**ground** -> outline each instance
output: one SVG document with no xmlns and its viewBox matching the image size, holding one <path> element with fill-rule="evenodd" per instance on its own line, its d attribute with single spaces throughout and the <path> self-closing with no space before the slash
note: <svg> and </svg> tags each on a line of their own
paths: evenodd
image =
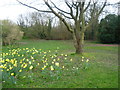
<svg viewBox="0 0 120 90">
<path fill-rule="evenodd" d="M 31 48 L 36 47 L 34 48 L 45 50 L 49 50 L 54 51 L 57 47 L 61 48 L 59 49 L 59 53 L 67 54 L 72 58 L 74 59 L 71 65 L 69 65 L 62 75 L 60 79 L 50 80 L 44 78 L 44 80 L 41 76 L 40 68 L 38 68 L 33 71 L 34 74 L 33 79 L 34 77 L 33 82 L 30 82 L 28 78 L 24 79 L 21 78 L 16 85 L 8 84 L 9 85 L 3 84 L 3 87 L 12 88 L 52 88 L 118 88 L 118 46 L 116 45 L 106 45 L 93 42 L 85 41 L 84 50 L 84 56 L 85 58 L 89 58 L 89 65 L 87 69 L 81 68 L 80 63 L 79 63 L 81 60 L 81 56 L 79 55 L 74 54 L 75 50 L 73 45 L 73 41 L 71 40 L 65 40 L 67 41 L 62 40 L 56 41 L 58 40 L 22 40 L 21 42 L 20 40 L 18 47 L 23 48 Z M 80 68 L 76 71 L 74 70 L 73 72 L 72 68 L 74 67 L 78 67 Z M 7 48 L 5 47 L 3 47 L 3 52 L 7 52 Z"/>
</svg>

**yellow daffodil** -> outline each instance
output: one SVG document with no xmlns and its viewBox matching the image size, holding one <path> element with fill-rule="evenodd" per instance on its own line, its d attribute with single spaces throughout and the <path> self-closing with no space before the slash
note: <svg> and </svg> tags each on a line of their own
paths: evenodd
<svg viewBox="0 0 120 90">
<path fill-rule="evenodd" d="M 27 67 L 27 64 L 26 64 L 22 67 L 25 68 Z"/>
<path fill-rule="evenodd" d="M 11 76 L 15 75 L 13 74 L 15 73 L 11 73 Z"/>
<path fill-rule="evenodd" d="M 68 58 L 63 58 L 66 60 Z"/>
<path fill-rule="evenodd" d="M 83 55 L 82 58 L 83 59 L 84 59 Z"/>
<path fill-rule="evenodd" d="M 58 62 L 60 59 L 61 58 L 58 58 Z"/>
<path fill-rule="evenodd" d="M 7 59 L 5 60 L 8 62 L 11 60 Z"/>
<path fill-rule="evenodd" d="M 53 61 L 55 62 L 57 60 L 54 59 Z"/>
<path fill-rule="evenodd" d="M 50 66 L 51 71 L 55 70 L 54 69 L 53 66 Z"/>
<path fill-rule="evenodd" d="M 6 70 L 9 71 L 9 69 Z"/>
<path fill-rule="evenodd" d="M 48 63 L 45 64 L 48 65 Z"/>
<path fill-rule="evenodd" d="M 22 70 L 19 70 L 19 72 L 22 72 Z"/>
<path fill-rule="evenodd" d="M 57 62 L 54 64 L 59 67 L 59 63 Z"/>
<path fill-rule="evenodd" d="M 33 59 L 35 58 L 31 56 L 31 59 Z"/>
<path fill-rule="evenodd" d="M 29 70 L 30 68 L 30 70 L 33 69 L 33 66 L 30 66 Z"/>
<path fill-rule="evenodd" d="M 64 56 L 69 56 L 67 54 Z"/>
<path fill-rule="evenodd" d="M 70 61 L 73 61 L 71 58 Z"/>
<path fill-rule="evenodd" d="M 89 59 L 87 59 L 86 62 L 89 62 Z"/>
<path fill-rule="evenodd" d="M 10 70 L 14 68 L 12 67 L 9 68 Z"/>
<path fill-rule="evenodd" d="M 29 63 L 30 64 L 32 64 L 30 60 Z"/>
<path fill-rule="evenodd" d="M 46 69 L 44 68 L 43 66 L 42 70 Z"/>
<path fill-rule="evenodd" d="M 61 67 L 64 68 L 64 66 Z"/>
<path fill-rule="evenodd" d="M 40 65 L 38 62 L 37 65 Z"/>
<path fill-rule="evenodd" d="M 54 64 L 54 62 L 51 63 Z"/>
</svg>

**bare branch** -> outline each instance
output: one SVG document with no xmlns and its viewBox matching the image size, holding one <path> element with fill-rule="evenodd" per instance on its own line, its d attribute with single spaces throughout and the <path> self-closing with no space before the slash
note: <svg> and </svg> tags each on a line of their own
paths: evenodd
<svg viewBox="0 0 120 90">
<path fill-rule="evenodd" d="M 98 17 L 100 15 L 107 3 L 107 0 L 105 0 L 105 1 L 101 9 L 98 14 Z"/>
<path fill-rule="evenodd" d="M 40 12 L 43 12 L 52 13 L 52 11 L 40 10 L 32 6 L 30 6 L 21 2 L 18 0 L 16 0 L 16 1 L 25 6 L 36 10 Z"/>
<path fill-rule="evenodd" d="M 83 12 L 85 12 L 88 8 L 90 6 L 91 0 L 90 0 L 88 4 L 84 10 Z"/>
<path fill-rule="evenodd" d="M 70 14 L 75 21 L 75 18 L 73 14 L 72 6 L 70 6 L 68 2 L 65 2 L 66 4 L 70 9 Z"/>
<path fill-rule="evenodd" d="M 60 14 L 69 19 L 74 19 L 70 17 L 65 15 L 65 14 L 59 12 Z"/>
<path fill-rule="evenodd" d="M 59 8 L 50 0 L 50 1 L 54 6 L 55 8 L 64 13 L 69 14 L 70 14 L 70 13 L 60 9 L 61 8 Z"/>
<path fill-rule="evenodd" d="M 52 12 L 53 13 L 66 25 L 68 32 L 69 30 L 72 34 L 73 32 L 73 31 L 70 26 L 71 25 L 67 25 L 69 24 L 64 20 L 66 19 L 63 18 L 55 11 L 53 9 L 49 4 L 48 1 L 44 0 L 45 3 L 49 8 Z"/>
</svg>

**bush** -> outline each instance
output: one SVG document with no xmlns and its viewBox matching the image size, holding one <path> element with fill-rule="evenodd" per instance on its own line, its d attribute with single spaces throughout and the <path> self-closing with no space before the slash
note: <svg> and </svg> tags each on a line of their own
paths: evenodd
<svg viewBox="0 0 120 90">
<path fill-rule="evenodd" d="M 15 24 L 8 20 L 4 20 L 0 22 L 2 22 L 2 45 L 9 45 L 14 44 L 16 40 L 18 40 L 22 39 L 23 35 L 23 32 L 19 30 L 19 27 Z"/>
<path fill-rule="evenodd" d="M 109 14 L 111 15 L 107 15 L 104 19 L 101 20 L 99 27 L 99 38 L 100 42 L 105 43 L 119 43 L 120 41 L 120 39 L 118 33 L 118 25 L 119 21 L 118 23 L 119 19 L 118 21 L 118 16 L 117 16 L 113 14 Z"/>
</svg>

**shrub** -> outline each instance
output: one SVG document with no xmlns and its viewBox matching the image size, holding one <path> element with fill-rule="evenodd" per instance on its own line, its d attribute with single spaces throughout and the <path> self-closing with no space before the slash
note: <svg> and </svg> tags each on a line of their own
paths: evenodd
<svg viewBox="0 0 120 90">
<path fill-rule="evenodd" d="M 101 20 L 99 27 L 99 38 L 100 42 L 105 43 L 119 43 L 120 39 L 118 34 L 117 36 L 118 32 L 118 16 L 117 16 L 113 14 L 109 14 L 111 15 L 107 15 L 105 18 Z"/>
<path fill-rule="evenodd" d="M 14 44 L 16 40 L 18 40 L 22 39 L 23 35 L 23 32 L 19 30 L 19 27 L 15 24 L 8 20 L 4 20 L 0 22 L 2 22 L 2 38 L 3 42 L 2 40 L 2 45 L 9 45 Z"/>
</svg>

